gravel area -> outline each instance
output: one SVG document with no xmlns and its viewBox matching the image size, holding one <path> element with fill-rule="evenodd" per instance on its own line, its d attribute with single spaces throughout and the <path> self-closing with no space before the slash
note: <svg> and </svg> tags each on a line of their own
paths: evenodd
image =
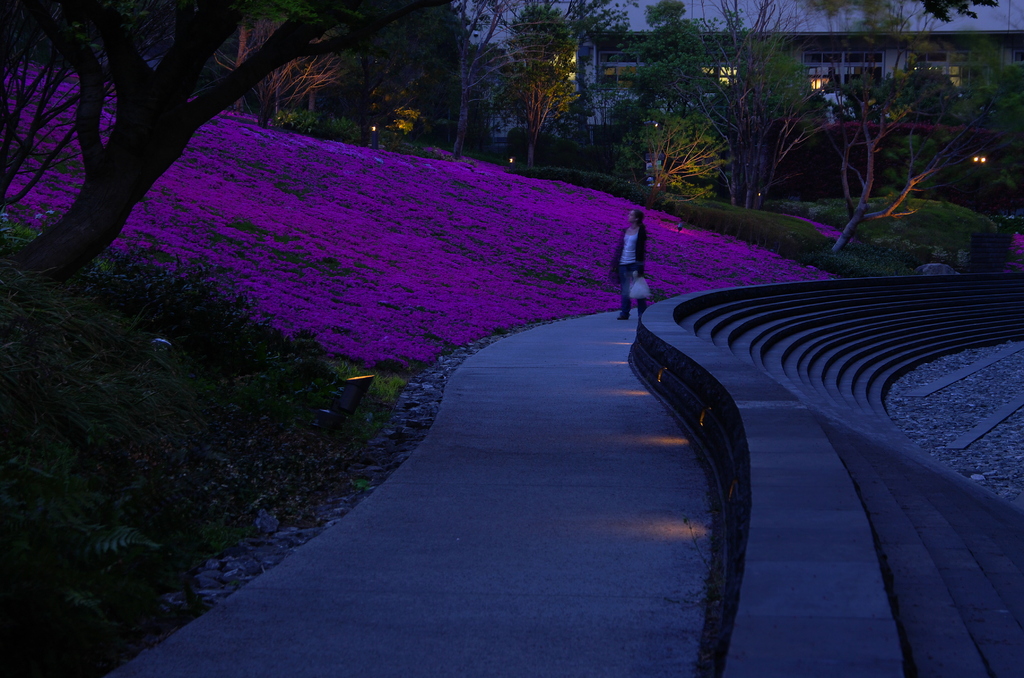
<svg viewBox="0 0 1024 678">
<path fill-rule="evenodd" d="M 956 471 L 988 488 L 1007 500 L 1015 500 L 1024 493 L 1024 408 L 1019 410 L 989 432 L 963 449 L 947 449 L 947 445 L 968 431 L 1024 390 L 1024 351 L 1011 355 L 928 396 L 908 398 L 907 393 L 920 386 L 926 385 L 952 372 L 1012 346 L 1024 346 L 1020 342 L 964 351 L 921 366 L 894 383 L 886 399 L 886 408 L 894 423 L 924 450 Z"/>
</svg>

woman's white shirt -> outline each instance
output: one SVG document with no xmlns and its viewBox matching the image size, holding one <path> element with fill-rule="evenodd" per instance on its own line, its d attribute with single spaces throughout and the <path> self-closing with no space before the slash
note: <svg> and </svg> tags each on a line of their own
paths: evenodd
<svg viewBox="0 0 1024 678">
<path fill-rule="evenodd" d="M 638 236 L 638 232 L 632 234 L 626 233 L 624 237 L 624 244 L 621 258 L 619 263 L 622 265 L 636 263 L 636 248 Z"/>
</svg>

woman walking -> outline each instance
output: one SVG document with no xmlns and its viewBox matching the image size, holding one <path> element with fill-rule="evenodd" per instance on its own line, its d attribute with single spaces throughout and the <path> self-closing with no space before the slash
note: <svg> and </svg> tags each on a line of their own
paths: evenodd
<svg viewBox="0 0 1024 678">
<path fill-rule="evenodd" d="M 625 230 L 612 263 L 612 269 L 613 275 L 617 272 L 621 290 L 621 311 L 618 320 L 629 320 L 631 305 L 630 288 L 634 278 L 634 272 L 638 276 L 643 276 L 646 251 L 647 232 L 643 221 L 644 215 L 641 210 L 634 209 L 629 212 L 629 225 Z M 647 298 L 637 298 L 637 304 L 638 316 L 642 316 L 647 306 Z"/>
</svg>

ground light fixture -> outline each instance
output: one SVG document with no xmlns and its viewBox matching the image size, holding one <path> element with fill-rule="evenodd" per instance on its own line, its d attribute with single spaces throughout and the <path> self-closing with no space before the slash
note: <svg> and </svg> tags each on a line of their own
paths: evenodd
<svg viewBox="0 0 1024 678">
<path fill-rule="evenodd" d="M 337 394 L 331 404 L 329 409 L 316 410 L 313 425 L 322 428 L 335 428 L 339 426 L 344 416 L 353 414 L 368 391 L 376 375 L 367 375 L 347 379 L 343 390 Z"/>
<path fill-rule="evenodd" d="M 373 150 L 379 150 L 379 133 L 376 126 L 371 126 L 371 146 Z"/>
</svg>

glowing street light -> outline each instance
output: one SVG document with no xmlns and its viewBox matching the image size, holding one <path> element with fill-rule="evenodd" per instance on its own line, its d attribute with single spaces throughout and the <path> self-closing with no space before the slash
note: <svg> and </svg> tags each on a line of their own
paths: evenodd
<svg viewBox="0 0 1024 678">
<path fill-rule="evenodd" d="M 980 211 L 980 200 L 979 200 L 981 180 L 980 174 L 976 180 L 976 185 L 974 199 L 974 211 Z M 973 156 L 973 162 L 977 165 L 983 165 L 988 159 L 984 156 Z"/>
</svg>

